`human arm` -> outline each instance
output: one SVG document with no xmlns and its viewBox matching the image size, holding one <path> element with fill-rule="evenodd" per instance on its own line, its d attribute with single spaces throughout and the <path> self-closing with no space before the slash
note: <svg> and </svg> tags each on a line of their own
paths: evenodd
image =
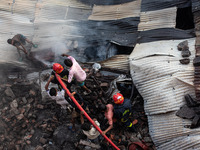
<svg viewBox="0 0 200 150">
<path fill-rule="evenodd" d="M 72 79 L 71 79 L 70 82 L 69 82 L 69 79 L 67 80 L 67 79 L 61 78 L 61 80 L 68 82 L 68 83 L 71 83 L 71 81 Z M 68 77 L 69 78 L 69 77 Z"/>
<path fill-rule="evenodd" d="M 76 93 L 77 92 L 72 92 L 74 93 L 71 93 L 72 98 Z"/>
<path fill-rule="evenodd" d="M 45 90 L 47 91 L 50 83 L 53 79 L 54 77 L 54 75 L 51 75 L 45 86 Z"/>
<path fill-rule="evenodd" d="M 62 80 L 68 82 L 68 80 L 64 78 L 63 78 L 58 74 L 57 74 L 61 79 Z"/>
<path fill-rule="evenodd" d="M 26 49 L 23 45 L 23 44 L 20 43 L 20 44 L 22 47 L 25 54 L 27 54 L 28 53 Z"/>
<path fill-rule="evenodd" d="M 110 115 L 107 119 L 108 119 L 109 127 L 105 130 L 103 132 L 104 135 L 113 128 L 113 118 L 112 120 L 113 116 L 114 115 Z"/>
<path fill-rule="evenodd" d="M 105 113 L 105 117 L 107 118 L 109 126 L 104 132 L 103 130 L 103 134 L 105 134 L 110 130 L 113 128 L 113 117 L 114 113 L 113 115 L 113 109 L 114 109 L 112 104 L 108 104 L 107 106 L 106 104 L 107 109 Z"/>
<path fill-rule="evenodd" d="M 96 118 L 93 118 L 94 124 L 95 124 L 99 127 L 100 127 L 100 123 L 98 122 Z"/>
<path fill-rule="evenodd" d="M 74 74 L 73 70 L 70 70 L 69 72 L 68 79 L 68 83 L 72 83 L 71 82 L 73 78 Z"/>
<path fill-rule="evenodd" d="M 83 113 L 81 110 L 80 114 L 80 118 L 81 124 L 84 124 L 84 120 Z"/>
<path fill-rule="evenodd" d="M 68 81 L 68 80 L 60 77 L 61 79 L 61 80 L 69 82 Z"/>
<path fill-rule="evenodd" d="M 112 124 L 104 131 L 102 131 L 103 135 L 104 135 L 113 128 L 113 124 Z"/>
<path fill-rule="evenodd" d="M 63 53 L 61 56 L 63 56 L 64 58 L 64 56 L 68 57 L 71 56 Z"/>
<path fill-rule="evenodd" d="M 33 41 L 28 40 L 30 39 L 25 38 L 26 41 L 31 44 L 34 45 L 32 42 Z"/>
<path fill-rule="evenodd" d="M 18 46 L 14 45 L 17 49 L 21 50 L 26 54 L 27 54 L 27 51 L 23 45 L 20 45 L 23 47 L 21 48 Z M 22 49 L 22 48 L 23 48 L 24 49 Z"/>
</svg>

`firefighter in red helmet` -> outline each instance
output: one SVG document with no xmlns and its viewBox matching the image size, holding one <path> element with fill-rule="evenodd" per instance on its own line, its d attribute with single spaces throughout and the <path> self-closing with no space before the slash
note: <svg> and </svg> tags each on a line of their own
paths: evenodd
<svg viewBox="0 0 200 150">
<path fill-rule="evenodd" d="M 134 127 L 132 122 L 130 118 L 130 117 L 132 113 L 131 101 L 129 99 L 125 99 L 122 94 L 118 93 L 117 93 L 113 95 L 114 105 L 114 116 L 116 119 L 121 121 L 129 130 L 130 131 L 135 132 L 135 127 Z"/>
<path fill-rule="evenodd" d="M 53 66 L 53 70 L 51 74 L 51 76 L 54 76 L 50 82 L 51 82 L 58 85 L 59 89 L 62 90 L 62 87 L 58 81 L 55 76 L 55 72 L 56 73 L 61 77 L 63 81 L 67 86 L 67 88 L 71 91 L 70 89 L 72 84 L 74 83 L 72 82 L 73 83 L 68 83 L 67 81 L 69 73 L 70 72 L 66 69 L 64 69 L 64 68 L 61 64 L 57 63 L 54 63 Z"/>
<path fill-rule="evenodd" d="M 59 74 L 64 70 L 63 66 L 58 63 L 54 63 L 53 66 L 53 70 L 58 74 Z"/>
</svg>

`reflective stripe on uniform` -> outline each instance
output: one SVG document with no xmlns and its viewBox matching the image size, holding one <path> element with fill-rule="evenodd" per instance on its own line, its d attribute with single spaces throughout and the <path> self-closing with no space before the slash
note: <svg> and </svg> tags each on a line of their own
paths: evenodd
<svg viewBox="0 0 200 150">
<path fill-rule="evenodd" d="M 132 127 L 132 123 L 131 122 L 129 126 L 126 127 Z"/>
<path fill-rule="evenodd" d="M 130 111 L 128 110 L 130 109 L 126 110 L 125 110 L 123 114 L 123 116 Z"/>
<path fill-rule="evenodd" d="M 121 122 L 125 122 L 129 120 L 128 119 L 124 120 L 124 118 L 121 118 Z"/>
</svg>

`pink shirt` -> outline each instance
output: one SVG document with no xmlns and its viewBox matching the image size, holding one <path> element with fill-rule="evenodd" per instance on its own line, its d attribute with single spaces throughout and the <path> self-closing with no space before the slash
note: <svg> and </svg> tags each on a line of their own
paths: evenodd
<svg viewBox="0 0 200 150">
<path fill-rule="evenodd" d="M 113 105 L 111 104 L 107 104 L 106 107 L 107 107 L 107 111 L 105 112 L 105 116 L 108 120 L 109 125 L 112 125 L 113 123 Z"/>
<path fill-rule="evenodd" d="M 70 83 L 72 80 L 74 76 L 78 82 L 80 82 L 85 81 L 86 77 L 86 73 L 85 72 L 77 62 L 72 56 L 67 57 L 72 61 L 73 64 L 69 71 L 68 82 Z"/>
</svg>

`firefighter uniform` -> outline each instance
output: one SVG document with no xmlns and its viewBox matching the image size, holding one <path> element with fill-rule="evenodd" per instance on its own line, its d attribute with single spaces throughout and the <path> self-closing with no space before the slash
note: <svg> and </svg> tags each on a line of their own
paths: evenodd
<svg viewBox="0 0 200 150">
<path fill-rule="evenodd" d="M 126 127 L 132 131 L 135 131 L 135 129 L 130 118 L 130 117 L 132 113 L 131 103 L 129 99 L 124 99 L 123 103 L 121 104 L 115 104 L 114 107 L 114 114 L 115 118 L 116 118 L 122 122 Z"/>
</svg>

